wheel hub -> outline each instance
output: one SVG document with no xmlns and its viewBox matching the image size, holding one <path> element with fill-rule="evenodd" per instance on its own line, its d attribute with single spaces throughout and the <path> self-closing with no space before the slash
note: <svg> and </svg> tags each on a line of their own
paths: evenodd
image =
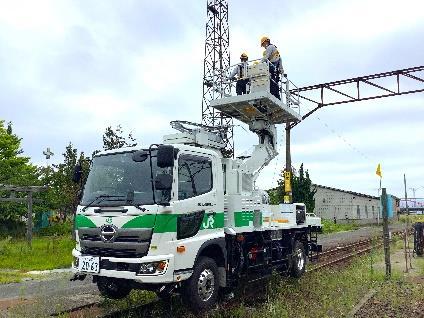
<svg viewBox="0 0 424 318">
<path fill-rule="evenodd" d="M 304 266 L 305 261 L 303 255 L 303 253 L 301 249 L 298 249 L 296 254 L 297 260 L 297 265 L 299 270 L 302 270 Z"/>
<path fill-rule="evenodd" d="M 204 269 L 201 273 L 199 277 L 198 284 L 198 294 L 202 301 L 208 301 L 211 297 L 213 294 L 215 287 L 215 278 L 213 272 L 209 269 Z"/>
</svg>

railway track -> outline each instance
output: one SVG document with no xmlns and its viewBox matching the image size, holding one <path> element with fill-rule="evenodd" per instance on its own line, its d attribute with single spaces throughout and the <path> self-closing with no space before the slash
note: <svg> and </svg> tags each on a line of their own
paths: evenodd
<svg viewBox="0 0 424 318">
<path fill-rule="evenodd" d="M 327 250 L 320 253 L 317 264 L 313 266 L 306 271 L 310 272 L 315 271 L 323 268 L 328 267 L 345 262 L 350 259 L 368 252 L 383 245 L 383 238 L 373 239 L 369 239 L 363 240 L 352 243 L 340 245 L 332 249 Z M 405 231 L 397 231 L 391 233 L 392 237 L 397 236 L 403 236 Z"/>
<path fill-rule="evenodd" d="M 382 238 L 374 239 L 361 240 L 353 243 L 343 244 L 331 249 L 321 252 L 317 263 L 306 271 L 309 272 L 313 272 L 328 267 L 336 266 L 340 264 L 346 263 L 351 259 L 355 257 L 369 252 L 383 245 L 383 241 Z M 146 313 L 154 307 L 158 303 L 159 299 L 158 300 L 145 304 L 131 308 L 100 315 L 100 317 L 108 317 L 108 318 L 124 316 L 135 312 L 138 314 Z M 73 318 L 84 317 L 87 310 L 92 311 L 97 311 L 101 310 L 100 306 L 96 303 L 92 303 L 81 306 L 68 311 L 61 312 L 51 316 L 60 316 L 66 314 Z M 392 232 L 392 236 L 403 236 L 405 231 L 398 231 L 396 232 Z"/>
</svg>

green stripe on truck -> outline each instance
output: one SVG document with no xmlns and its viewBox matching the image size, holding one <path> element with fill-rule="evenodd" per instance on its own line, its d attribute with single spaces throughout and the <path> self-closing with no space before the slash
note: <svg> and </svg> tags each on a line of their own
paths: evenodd
<svg viewBox="0 0 424 318">
<path fill-rule="evenodd" d="M 168 233 L 177 232 L 177 219 L 180 214 L 148 214 L 146 215 L 142 215 L 135 217 L 124 224 L 121 228 L 153 228 L 153 233 Z M 205 214 L 203 218 L 200 230 L 211 229 L 218 229 L 224 227 L 224 212 L 212 214 Z M 76 215 L 75 221 L 76 225 L 76 229 L 85 227 L 86 228 L 96 228 L 97 226 L 87 217 L 83 215 Z"/>
<path fill-rule="evenodd" d="M 155 224 L 156 215 L 154 214 L 146 214 L 148 215 L 144 215 L 138 216 L 127 222 L 121 227 L 123 228 L 153 228 Z"/>
<path fill-rule="evenodd" d="M 91 220 L 87 217 L 83 215 L 77 214 L 75 218 L 75 227 L 76 229 L 81 228 L 95 228 L 97 227 L 92 220 Z"/>
<path fill-rule="evenodd" d="M 234 212 L 235 225 L 236 227 L 249 226 L 249 223 L 254 221 L 254 212 L 252 211 L 241 211 L 239 212 Z"/>
<path fill-rule="evenodd" d="M 158 214 L 156 217 L 156 222 L 154 228 L 154 233 L 158 233 L 177 232 L 177 219 L 180 214 Z M 212 214 L 205 214 L 203 218 L 200 230 L 211 229 L 218 229 L 224 227 L 224 212 Z"/>
</svg>

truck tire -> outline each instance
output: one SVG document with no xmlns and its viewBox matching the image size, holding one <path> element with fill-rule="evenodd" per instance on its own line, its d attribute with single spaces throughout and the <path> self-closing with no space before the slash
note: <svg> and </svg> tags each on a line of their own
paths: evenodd
<svg viewBox="0 0 424 318">
<path fill-rule="evenodd" d="M 195 264 L 192 276 L 183 284 L 182 296 L 184 301 L 189 305 L 194 312 L 201 312 L 212 308 L 215 304 L 217 300 L 219 292 L 219 285 L 218 268 L 216 262 L 212 259 L 208 257 L 200 257 L 196 264 Z"/>
<path fill-rule="evenodd" d="M 97 282 L 97 286 L 99 291 L 102 296 L 112 299 L 121 299 L 126 297 L 130 293 L 131 289 L 130 284 L 126 280 L 106 277 L 98 277 Z"/>
<path fill-rule="evenodd" d="M 291 275 L 294 277 L 298 278 L 302 276 L 304 274 L 306 265 L 306 258 L 304 245 L 300 242 L 299 241 L 295 241 L 293 249 Z"/>
</svg>

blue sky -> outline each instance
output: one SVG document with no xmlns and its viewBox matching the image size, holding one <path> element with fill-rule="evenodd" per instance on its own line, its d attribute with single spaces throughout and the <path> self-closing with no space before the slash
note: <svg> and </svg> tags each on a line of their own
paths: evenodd
<svg viewBox="0 0 424 318">
<path fill-rule="evenodd" d="M 0 0 L 0 119 L 13 122 L 16 133 L 23 138 L 23 150 L 37 165 L 45 162 L 41 151 L 49 146 L 55 154 L 52 161 L 57 161 L 70 140 L 77 148 L 90 154 L 94 149 L 101 148 L 103 131 L 107 126 L 121 124 L 143 144 L 160 142 L 163 134 L 172 132 L 168 122 L 176 119 L 200 121 L 205 26 L 206 20 L 206 1 L 136 1 L 64 0 L 12 1 Z M 262 51 L 258 44 L 261 36 L 267 34 L 278 45 L 286 71 L 292 81 L 301 86 L 410 67 L 424 65 L 424 3 L 420 1 L 306 1 L 268 1 L 266 6 L 255 1 L 230 0 L 230 45 L 232 62 L 236 62 L 241 51 L 247 51 L 250 58 L 260 57 Z M 375 174 L 376 164 L 381 162 L 383 170 L 383 185 L 392 193 L 400 196 L 403 192 L 403 172 L 408 176 L 408 187 L 424 187 L 424 115 L 424 93 L 329 107 L 316 113 L 295 128 L 292 133 L 292 156 L 295 167 L 303 162 L 315 183 L 372 194 L 377 194 L 378 180 Z M 282 154 L 265 170 L 257 185 L 267 188 L 275 184 L 285 159 Z M 256 136 L 236 127 L 236 147 L 239 154 L 256 142 Z M 280 145 L 284 145 L 283 132 L 280 128 Z M 416 195 L 424 197 L 423 188 Z M 308 109 L 311 105 L 304 104 L 301 109 Z"/>
</svg>

